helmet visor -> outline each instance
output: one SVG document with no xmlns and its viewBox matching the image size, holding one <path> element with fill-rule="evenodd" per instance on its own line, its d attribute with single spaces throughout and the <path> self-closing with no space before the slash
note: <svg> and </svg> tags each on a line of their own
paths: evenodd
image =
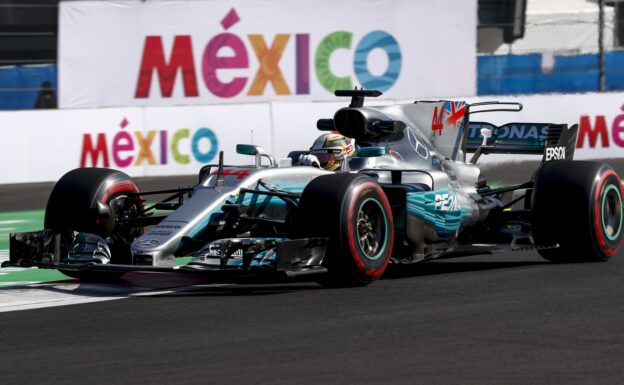
<svg viewBox="0 0 624 385">
<path fill-rule="evenodd" d="M 325 167 L 329 162 L 333 161 L 337 158 L 337 154 L 332 153 L 328 152 L 321 152 L 313 154 L 317 157 L 321 165 L 321 167 Z"/>
</svg>

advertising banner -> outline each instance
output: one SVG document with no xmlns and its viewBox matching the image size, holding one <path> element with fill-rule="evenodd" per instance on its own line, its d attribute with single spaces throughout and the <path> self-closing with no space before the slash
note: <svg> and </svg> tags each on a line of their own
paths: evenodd
<svg viewBox="0 0 624 385">
<path fill-rule="evenodd" d="M 0 183 L 20 183 L 56 180 L 69 170 L 80 167 L 104 167 L 118 169 L 132 176 L 148 176 L 186 174 L 196 174 L 203 164 L 218 163 L 218 152 L 224 150 L 224 161 L 231 164 L 252 164 L 252 157 L 236 154 L 236 143 L 254 143 L 272 152 L 271 141 L 270 109 L 268 104 L 257 105 L 156 108 L 140 108 L 5 112 L 0 115 Z"/>
<path fill-rule="evenodd" d="M 177 107 L 145 108 L 145 119 L 144 136 L 155 139 L 147 151 L 152 153 L 153 157 L 142 163 L 142 175 L 147 176 L 198 173 L 202 165 L 218 163 L 218 152 L 223 150 L 225 164 L 253 164 L 253 157 L 236 154 L 236 144 L 254 144 L 262 147 L 269 152 L 273 153 L 270 108 L 269 104 L 251 104 L 245 105 L 210 106 L 200 107 Z M 134 161 L 135 166 L 138 162 L 138 156 Z"/>
<path fill-rule="evenodd" d="M 356 86 L 383 91 L 389 98 L 428 97 L 474 95 L 476 91 L 476 34 L 477 0 L 370 0 L 314 0 L 218 0 L 204 1 L 162 0 L 158 1 L 68 1 L 59 3 L 59 106 L 65 108 L 195 105 L 273 101 L 312 101 L 332 100 L 335 89 L 352 89 Z"/>
</svg>

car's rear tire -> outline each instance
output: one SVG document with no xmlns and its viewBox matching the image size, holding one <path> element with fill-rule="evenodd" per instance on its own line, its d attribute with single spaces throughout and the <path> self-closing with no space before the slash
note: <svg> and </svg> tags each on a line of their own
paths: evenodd
<svg viewBox="0 0 624 385">
<path fill-rule="evenodd" d="M 57 182 L 52 191 L 46 207 L 44 226 L 56 232 L 76 231 L 96 234 L 105 238 L 115 234 L 129 241 L 140 234 L 142 228 L 122 227 L 116 225 L 117 218 L 131 214 L 135 214 L 143 208 L 142 201 L 127 194 L 141 192 L 134 180 L 123 172 L 101 168 L 83 168 L 73 170 L 67 173 Z M 83 280 L 108 280 L 117 279 L 125 274 L 121 272 L 106 272 L 74 271 L 58 269 L 64 274 L 73 278 L 79 278 Z M 97 216 L 97 206 L 100 202 L 110 207 L 112 216 L 106 220 Z M 118 253 L 113 258 L 112 262 L 126 262 L 130 255 L 120 255 L 129 253 L 129 249 L 125 253 L 117 249 Z"/>
<path fill-rule="evenodd" d="M 310 182 L 303 191 L 296 217 L 297 230 L 301 237 L 325 237 L 329 240 L 323 264 L 328 270 L 328 276 L 318 282 L 327 286 L 363 286 L 371 283 L 380 277 L 386 268 L 393 249 L 394 233 L 392 213 L 387 197 L 379 185 L 370 177 L 359 174 L 345 174 L 341 173 L 321 176 Z"/>
<path fill-rule="evenodd" d="M 560 248 L 539 250 L 540 255 L 553 262 L 581 262 L 606 261 L 616 253 L 620 246 L 623 234 L 623 207 L 622 202 L 623 190 L 620 178 L 610 165 L 589 161 L 557 161 L 545 164 L 536 176 L 534 189 L 532 195 L 532 229 L 534 240 L 537 244 L 546 245 L 559 244 Z"/>
</svg>

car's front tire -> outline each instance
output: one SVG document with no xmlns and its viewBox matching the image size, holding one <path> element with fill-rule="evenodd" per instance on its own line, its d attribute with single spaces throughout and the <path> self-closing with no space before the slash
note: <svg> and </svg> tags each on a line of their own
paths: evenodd
<svg viewBox="0 0 624 385">
<path fill-rule="evenodd" d="M 329 239 L 324 264 L 328 270 L 328 276 L 319 283 L 330 286 L 363 286 L 371 283 L 380 277 L 385 270 L 392 253 L 394 237 L 393 221 L 391 207 L 385 194 L 379 185 L 371 178 L 365 175 L 341 173 L 321 176 L 310 182 L 303 191 L 299 204 L 296 221 L 299 234 L 305 237 L 324 237 Z"/>
<path fill-rule="evenodd" d="M 47 203 L 44 224 L 45 228 L 58 232 L 75 231 L 96 234 L 104 238 L 114 235 L 129 241 L 140 234 L 143 229 L 116 225 L 117 219 L 123 216 L 136 215 L 143 207 L 142 201 L 132 194 L 141 192 L 134 180 L 124 173 L 116 170 L 100 168 L 82 168 L 73 170 L 67 173 L 55 184 Z M 109 280 L 121 277 L 124 273 L 108 272 L 74 271 L 59 269 L 64 275 L 85 280 Z M 129 256 L 129 248 L 122 248 L 118 247 L 112 261 L 128 263 Z M 111 217 L 105 219 L 97 216 L 97 205 L 101 203 L 111 208 Z"/>
</svg>

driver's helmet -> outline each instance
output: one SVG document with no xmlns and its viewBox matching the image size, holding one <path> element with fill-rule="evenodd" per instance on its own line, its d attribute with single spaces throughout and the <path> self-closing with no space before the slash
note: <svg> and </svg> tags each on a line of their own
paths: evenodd
<svg viewBox="0 0 624 385">
<path fill-rule="evenodd" d="M 347 159 L 355 154 L 355 140 L 339 134 L 331 133 L 321 135 L 317 138 L 310 149 L 310 154 L 316 156 L 319 161 L 321 167 L 327 170 L 332 171 L 339 169 L 342 163 L 343 159 Z M 346 153 L 347 158 L 343 157 Z"/>
</svg>

